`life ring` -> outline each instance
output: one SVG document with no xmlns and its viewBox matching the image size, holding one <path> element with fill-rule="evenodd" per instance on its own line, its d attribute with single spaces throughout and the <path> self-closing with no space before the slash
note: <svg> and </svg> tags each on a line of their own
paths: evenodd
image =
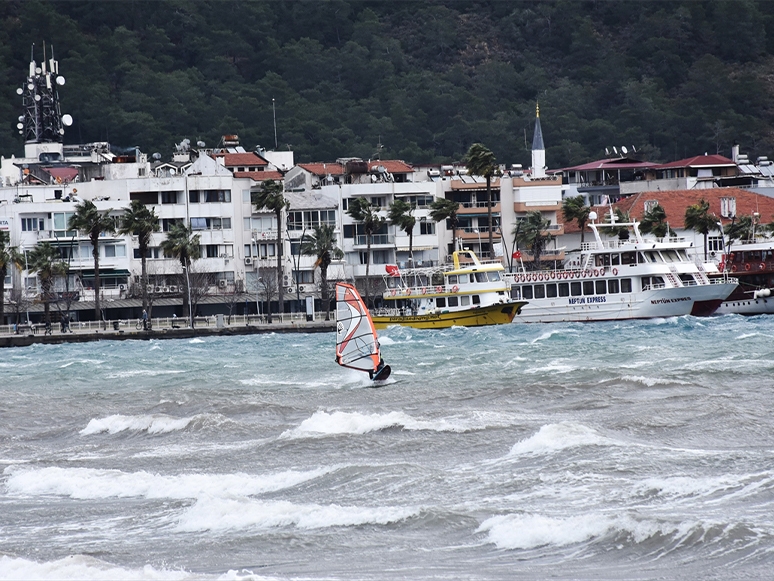
<svg viewBox="0 0 774 581">
<path fill-rule="evenodd" d="M 737 270 L 737 265 L 735 264 L 734 263 L 731 267 L 732 272 L 736 272 Z"/>
<path fill-rule="evenodd" d="M 436 292 L 441 293 L 443 289 L 441 286 L 436 286 L 435 288 Z"/>
<path fill-rule="evenodd" d="M 459 291 L 459 287 L 456 285 L 454 285 L 451 290 L 452 290 L 453 293 L 455 293 Z"/>
<path fill-rule="evenodd" d="M 745 266 L 745 270 L 748 271 L 752 268 L 751 267 L 750 263 L 746 263 Z"/>
<path fill-rule="evenodd" d="M 526 277 L 525 277 L 527 282 L 531 282 L 532 278 L 532 275 L 528 274 L 527 273 Z"/>
<path fill-rule="evenodd" d="M 595 277 L 598 276 L 599 276 L 599 271 L 598 269 L 594 269 L 593 273 Z"/>
<path fill-rule="evenodd" d="M 612 270 L 612 274 L 614 275 L 618 275 L 618 270 L 617 268 L 613 268 Z"/>
<path fill-rule="evenodd" d="M 605 274 L 605 268 L 603 267 L 599 269 L 599 274 L 600 276 L 604 276 Z"/>
<path fill-rule="evenodd" d="M 411 295 L 412 291 L 411 288 L 406 288 L 405 293 L 407 296 Z"/>
<path fill-rule="evenodd" d="M 547 275 L 542 273 L 539 276 L 539 280 L 542 281 L 547 280 Z"/>
<path fill-rule="evenodd" d="M 427 288 L 426 287 L 422 287 L 421 292 L 424 296 L 427 292 Z"/>
<path fill-rule="evenodd" d="M 759 265 L 759 269 L 762 270 L 764 270 L 766 267 L 765 263 L 761 262 Z"/>
<path fill-rule="evenodd" d="M 391 291 L 391 295 L 394 296 L 397 294 L 397 290 L 396 289 L 392 289 Z"/>
</svg>

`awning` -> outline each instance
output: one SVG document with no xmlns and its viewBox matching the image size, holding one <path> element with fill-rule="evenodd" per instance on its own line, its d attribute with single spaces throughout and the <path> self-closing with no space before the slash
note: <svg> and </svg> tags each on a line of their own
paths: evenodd
<svg viewBox="0 0 774 581">
<path fill-rule="evenodd" d="M 128 276 L 132 273 L 125 269 L 100 269 L 100 277 L 113 277 Z M 95 273 L 94 269 L 87 269 L 79 271 L 73 270 L 71 267 L 71 273 L 79 272 L 81 276 L 86 277 L 93 277 Z"/>
<path fill-rule="evenodd" d="M 412 251 L 421 251 L 432 250 L 436 247 L 428 246 L 413 246 Z M 406 246 L 404 247 L 396 247 L 396 251 L 404 252 L 408 252 L 410 247 Z"/>
</svg>

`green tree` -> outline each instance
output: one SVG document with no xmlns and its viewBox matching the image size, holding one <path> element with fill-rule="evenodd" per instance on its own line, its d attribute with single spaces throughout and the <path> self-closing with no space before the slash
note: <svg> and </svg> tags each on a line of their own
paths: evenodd
<svg viewBox="0 0 774 581">
<path fill-rule="evenodd" d="M 413 254 L 413 232 L 416 222 L 416 218 L 413 214 L 415 207 L 404 200 L 400 199 L 396 199 L 390 206 L 388 217 L 390 223 L 405 232 L 409 238 L 409 261 L 412 266 L 414 265 Z"/>
<path fill-rule="evenodd" d="M 148 295 L 147 290 L 148 282 L 146 261 L 152 233 L 160 230 L 159 220 L 155 213 L 155 209 L 149 208 L 138 200 L 132 200 L 129 208 L 126 209 L 122 217 L 119 232 L 124 235 L 129 234 L 137 236 L 138 242 L 138 248 L 141 258 L 141 285 L 143 310 L 148 311 Z"/>
<path fill-rule="evenodd" d="M 693 230 L 703 235 L 704 243 L 704 257 L 706 262 L 708 253 L 708 235 L 710 231 L 718 230 L 718 217 L 709 211 L 710 203 L 702 198 L 698 203 L 688 206 L 685 211 L 684 222 L 685 228 Z"/>
<path fill-rule="evenodd" d="M 581 244 L 584 243 L 585 228 L 588 221 L 591 208 L 586 204 L 585 199 L 582 195 L 564 198 L 562 208 L 564 220 L 569 223 L 575 220 L 581 232 Z"/>
<path fill-rule="evenodd" d="M 284 196 L 284 187 L 282 183 L 271 180 L 267 180 L 263 182 L 260 190 L 252 193 L 252 202 L 256 210 L 266 209 L 274 213 L 277 221 L 277 283 L 279 314 L 281 319 L 284 312 L 283 264 L 282 261 L 283 252 L 282 219 L 283 210 L 289 208 L 290 203 Z M 271 310 L 269 309 L 267 321 L 271 323 Z"/>
<path fill-rule="evenodd" d="M 499 169 L 496 163 L 496 159 L 492 151 L 480 143 L 474 143 L 468 150 L 463 161 L 470 174 L 486 178 L 488 222 L 488 228 L 489 248 L 490 256 L 493 256 L 493 239 L 492 206 L 491 183 L 492 177 L 496 175 Z"/>
<path fill-rule="evenodd" d="M 314 226 L 313 232 L 305 237 L 300 251 L 305 255 L 317 257 L 315 267 L 320 267 L 321 289 L 321 296 L 326 312 L 326 321 L 330 320 L 330 303 L 327 270 L 333 259 L 340 260 L 344 255 L 343 251 L 336 246 L 336 242 L 335 229 L 333 225 L 325 224 Z"/>
<path fill-rule="evenodd" d="M 453 250 L 457 250 L 456 236 L 456 232 L 459 222 L 458 217 L 459 203 L 445 198 L 437 198 L 430 205 L 431 210 L 430 215 L 431 219 L 437 223 L 448 220 L 452 228 L 453 240 L 452 246 Z"/>
<path fill-rule="evenodd" d="M 27 265 L 29 271 L 37 273 L 41 288 L 44 306 L 44 319 L 48 326 L 51 322 L 50 313 L 50 303 L 55 277 L 61 274 L 63 270 L 62 266 L 61 255 L 58 249 L 53 246 L 48 242 L 40 242 L 29 252 Z"/>
<path fill-rule="evenodd" d="M 75 206 L 75 212 L 70 218 L 68 225 L 69 230 L 76 230 L 88 237 L 92 246 L 92 254 L 94 262 L 95 320 L 101 320 L 100 298 L 99 239 L 102 233 L 113 233 L 117 230 L 115 221 L 110 215 L 110 210 L 103 212 L 98 211 L 95 204 L 89 200 L 85 200 Z"/>
<path fill-rule="evenodd" d="M 752 216 L 746 215 L 742 215 L 725 226 L 724 232 L 730 243 L 736 240 L 742 240 L 749 241 L 753 240 L 754 232 L 754 227 Z"/>
<path fill-rule="evenodd" d="M 533 266 L 535 270 L 540 270 L 541 266 L 540 258 L 548 244 L 554 239 L 553 235 L 546 233 L 550 225 L 550 220 L 544 218 L 540 211 L 532 211 L 527 213 L 522 221 L 514 227 L 513 233 L 517 242 L 523 247 L 529 249 L 533 256 L 534 261 Z"/>
<path fill-rule="evenodd" d="M 667 220 L 666 212 L 660 204 L 656 204 L 645 212 L 639 226 L 640 232 L 644 234 L 652 234 L 657 238 L 663 238 L 675 234 L 673 230 L 669 227 Z"/>
<path fill-rule="evenodd" d="M 178 258 L 183 269 L 182 283 L 184 287 L 182 303 L 184 314 L 193 315 L 189 304 L 191 269 L 192 261 L 201 258 L 200 235 L 194 235 L 191 228 L 181 223 L 176 223 L 171 226 L 165 239 L 160 245 L 166 257 Z M 190 325 L 195 326 L 192 315 Z"/>
<path fill-rule="evenodd" d="M 8 274 L 9 267 L 15 267 L 21 269 L 24 265 L 24 256 L 14 247 L 10 245 L 10 234 L 6 231 L 0 231 L 0 325 L 4 320 L 5 290 L 5 279 Z"/>
<path fill-rule="evenodd" d="M 629 226 L 623 226 L 613 225 L 611 226 L 600 226 L 599 229 L 601 232 L 610 236 L 617 236 L 620 240 L 625 240 L 629 238 Z M 616 224 L 623 223 L 631 223 L 632 221 L 629 212 L 624 212 L 619 208 L 615 208 L 614 214 Z M 612 224 L 611 216 L 610 212 L 606 212 L 605 216 L 607 220 L 605 224 Z"/>
<path fill-rule="evenodd" d="M 370 305 L 370 264 L 372 237 L 376 233 L 385 225 L 386 219 L 378 214 L 367 198 L 362 197 L 351 199 L 347 212 L 353 219 L 361 225 L 366 238 L 367 251 L 366 254 L 366 304 Z"/>
</svg>

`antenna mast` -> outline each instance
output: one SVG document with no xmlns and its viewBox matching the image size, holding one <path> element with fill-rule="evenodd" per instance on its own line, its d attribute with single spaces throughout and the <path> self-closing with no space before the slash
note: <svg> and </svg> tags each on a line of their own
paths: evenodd
<svg viewBox="0 0 774 581">
<path fill-rule="evenodd" d="M 275 147 L 275 151 L 276 151 L 278 147 L 277 136 L 276 115 L 275 104 L 275 100 L 273 97 L 272 99 L 273 119 L 274 123 L 274 127 Z"/>
</svg>

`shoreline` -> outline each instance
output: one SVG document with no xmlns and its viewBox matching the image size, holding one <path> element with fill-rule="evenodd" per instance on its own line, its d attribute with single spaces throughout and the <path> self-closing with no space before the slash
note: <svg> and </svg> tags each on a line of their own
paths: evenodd
<svg viewBox="0 0 774 581">
<path fill-rule="evenodd" d="M 262 323 L 258 325 L 239 325 L 225 326 L 220 328 L 204 326 L 177 328 L 166 327 L 150 331 L 121 329 L 117 330 L 81 330 L 75 329 L 70 334 L 57 331 L 50 335 L 45 335 L 38 333 L 29 333 L 0 336 L 0 348 L 27 347 L 36 344 L 82 343 L 105 340 L 117 340 L 185 339 L 200 337 L 245 335 L 275 333 L 318 333 L 335 331 L 335 320 L 330 321 L 310 322 L 303 321 L 286 323 Z"/>
</svg>

